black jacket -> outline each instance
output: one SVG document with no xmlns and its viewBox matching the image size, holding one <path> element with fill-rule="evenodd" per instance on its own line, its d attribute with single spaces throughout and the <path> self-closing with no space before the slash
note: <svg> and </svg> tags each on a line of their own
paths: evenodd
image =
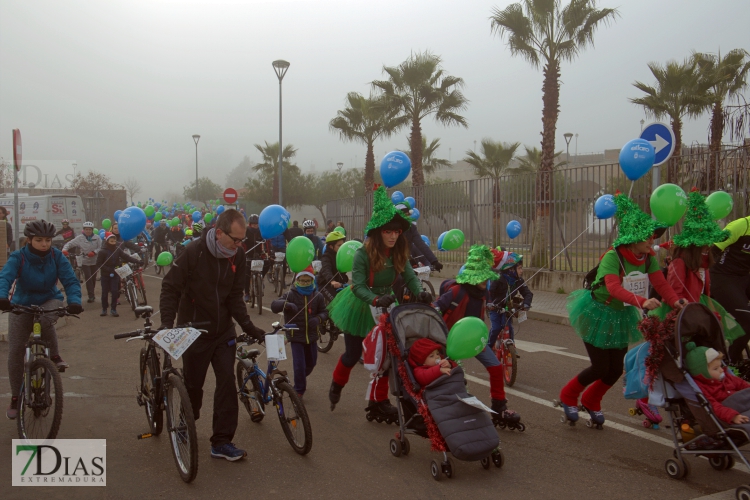
<svg viewBox="0 0 750 500">
<path fill-rule="evenodd" d="M 231 336 L 235 334 L 233 317 L 245 332 L 252 326 L 243 298 L 243 286 L 246 262 L 239 252 L 231 259 L 217 259 L 208 250 L 206 242 L 208 231 L 203 231 L 200 240 L 192 242 L 175 260 L 173 266 L 163 279 L 160 301 L 162 324 L 169 327 L 190 322 L 210 322 L 210 326 L 201 328 L 208 330 L 204 337 L 217 339 L 227 335 Z"/>
<path fill-rule="evenodd" d="M 169 231 L 168 227 L 160 225 L 153 230 L 152 240 L 156 242 L 163 246 L 166 245 L 166 238 Z"/>
<path fill-rule="evenodd" d="M 336 290 L 330 284 L 331 281 L 336 281 L 342 283 L 346 283 L 350 282 L 346 273 L 341 273 L 337 270 L 336 259 L 337 253 L 332 249 L 334 248 L 327 247 L 325 252 L 321 258 L 321 269 L 318 275 L 318 285 L 325 294 L 327 299 L 330 301 L 335 296 Z"/>
<path fill-rule="evenodd" d="M 301 295 L 293 285 L 292 289 L 283 294 L 282 296 L 271 303 L 271 309 L 275 314 L 284 311 L 284 320 L 285 324 L 295 324 L 299 329 L 288 334 L 290 342 L 295 342 L 309 344 L 317 342 L 318 336 L 318 328 L 323 321 L 328 317 L 325 300 L 321 294 L 316 292 L 308 296 Z M 287 302 L 295 304 L 298 309 L 297 313 L 293 313 L 284 309 L 284 306 Z M 317 324 L 314 328 L 310 328 L 310 320 L 313 318 L 318 318 Z"/>
<path fill-rule="evenodd" d="M 523 298 L 523 305 L 530 309 L 532 301 L 533 295 L 521 277 L 517 278 L 511 288 L 509 288 L 508 276 L 500 272 L 499 279 L 491 281 L 489 290 L 490 302 L 504 308 L 509 297 L 509 292 L 513 292 L 513 296 L 520 293 Z"/>
<path fill-rule="evenodd" d="M 304 235 L 304 233 L 303 229 L 298 226 L 294 226 L 290 228 L 289 227 L 288 232 L 289 240 L 293 239 L 295 237 Z"/>
<path fill-rule="evenodd" d="M 412 223 L 409 228 L 405 233 L 406 240 L 409 242 L 411 257 L 419 261 L 426 262 L 433 265 L 438 259 L 422 239 L 416 225 Z"/>
<path fill-rule="evenodd" d="M 102 246 L 97 255 L 96 268 L 101 270 L 103 276 L 107 276 L 115 272 L 115 267 L 119 267 L 122 261 L 128 262 L 136 264 L 141 262 L 139 260 L 129 255 L 124 252 L 122 246 L 118 243 L 114 251 L 110 250 L 106 244 Z"/>
<path fill-rule="evenodd" d="M 119 234 L 116 235 L 118 247 L 127 249 L 132 252 L 136 254 L 140 252 L 141 248 L 138 244 L 128 240 L 124 240 Z M 106 240 L 105 243 L 106 245 Z"/>
<path fill-rule="evenodd" d="M 166 236 L 174 245 L 181 243 L 184 239 L 184 233 L 183 231 L 178 229 L 179 230 L 174 231 L 170 229 Z"/>
<path fill-rule="evenodd" d="M 244 244 L 244 251 L 250 253 L 246 253 L 246 260 L 260 259 L 264 251 L 264 245 L 260 244 L 263 240 L 259 229 L 248 227 L 246 229 L 246 234 Z"/>
</svg>

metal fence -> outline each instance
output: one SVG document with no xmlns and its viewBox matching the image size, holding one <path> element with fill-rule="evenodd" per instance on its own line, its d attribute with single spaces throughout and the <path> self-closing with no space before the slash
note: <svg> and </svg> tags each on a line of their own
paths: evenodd
<svg viewBox="0 0 750 500">
<path fill-rule="evenodd" d="M 554 173 L 549 226 L 545 226 L 546 246 L 551 256 L 560 255 L 552 261 L 536 262 L 532 257 L 537 206 L 535 191 L 538 173 L 505 175 L 498 179 L 486 178 L 423 186 L 417 206 L 421 214 L 418 224 L 420 233 L 430 238 L 432 250 L 436 252 L 436 240 L 442 232 L 455 228 L 462 229 L 467 241 L 459 250 L 439 253 L 442 262 L 464 262 L 470 244 L 484 244 L 501 247 L 524 254 L 526 265 L 533 267 L 548 267 L 554 270 L 584 272 L 593 267 L 614 238 L 614 219 L 600 220 L 593 215 L 594 201 L 604 193 L 614 193 L 617 189 L 628 194 L 648 213 L 654 175 L 660 175 L 657 184 L 666 182 L 668 169 L 672 171 L 672 181 L 688 191 L 694 186 L 706 193 L 721 189 L 730 193 L 736 202 L 728 220 L 747 215 L 750 207 L 749 189 L 750 147 L 724 150 L 713 158 L 711 154 L 703 151 L 673 159 L 657 173 L 653 171 L 632 184 L 625 178 L 617 163 L 561 168 Z M 362 238 L 365 226 L 371 215 L 371 196 L 328 201 L 327 218 L 344 223 L 350 237 Z M 506 226 L 513 219 L 521 223 L 522 233 L 512 241 L 507 235 Z M 399 188 L 407 196 L 414 196 L 414 188 Z M 680 230 L 680 223 L 664 236 L 669 237 Z"/>
</svg>

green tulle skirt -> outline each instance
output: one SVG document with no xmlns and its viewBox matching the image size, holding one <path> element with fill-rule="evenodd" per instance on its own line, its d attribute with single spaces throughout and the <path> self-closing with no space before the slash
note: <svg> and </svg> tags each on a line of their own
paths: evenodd
<svg viewBox="0 0 750 500">
<path fill-rule="evenodd" d="M 571 325 L 579 336 L 587 343 L 603 349 L 625 349 L 628 345 L 642 341 L 642 336 L 637 327 L 641 319 L 641 311 L 636 307 L 626 307 L 621 310 L 616 310 L 593 299 L 590 290 L 581 289 L 573 292 L 567 298 L 567 308 Z"/>
<path fill-rule="evenodd" d="M 711 310 L 719 313 L 725 338 L 730 344 L 736 339 L 743 336 L 745 333 L 743 329 L 731 314 L 727 312 L 723 306 L 713 299 L 702 293 L 699 302 L 707 307 Z M 657 316 L 663 321 L 666 316 L 673 309 L 664 301 L 660 307 L 649 312 L 649 315 L 653 315 Z"/>
<path fill-rule="evenodd" d="M 358 337 L 365 337 L 375 325 L 369 304 L 365 303 L 354 295 L 351 286 L 338 293 L 334 299 L 327 307 L 329 312 L 329 316 L 336 326 L 342 331 Z"/>
</svg>

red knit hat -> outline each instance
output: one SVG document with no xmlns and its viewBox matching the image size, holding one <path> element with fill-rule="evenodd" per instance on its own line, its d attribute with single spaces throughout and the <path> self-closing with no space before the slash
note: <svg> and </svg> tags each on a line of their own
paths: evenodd
<svg viewBox="0 0 750 500">
<path fill-rule="evenodd" d="M 115 237 L 116 239 L 116 235 L 115 234 L 110 232 L 106 232 L 105 235 L 105 239 L 104 237 L 105 242 L 111 237 Z"/>
<path fill-rule="evenodd" d="M 492 266 L 494 270 L 500 270 L 501 267 L 505 262 L 508 258 L 509 252 L 505 251 L 501 251 L 497 249 L 491 249 L 493 256 L 493 266 Z"/>
<path fill-rule="evenodd" d="M 422 338 L 414 342 L 409 351 L 408 359 L 411 365 L 415 367 L 423 365 L 427 357 L 435 350 L 442 350 L 442 346 L 432 340 L 426 338 Z"/>
<path fill-rule="evenodd" d="M 295 275 L 295 279 L 299 278 L 302 275 L 307 275 L 314 279 L 315 279 L 315 273 L 313 268 L 311 264 L 309 266 Z"/>
</svg>

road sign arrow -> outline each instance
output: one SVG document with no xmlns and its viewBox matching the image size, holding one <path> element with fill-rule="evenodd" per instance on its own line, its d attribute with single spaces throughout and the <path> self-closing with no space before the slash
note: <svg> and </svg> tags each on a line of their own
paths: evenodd
<svg viewBox="0 0 750 500">
<path fill-rule="evenodd" d="M 670 142 L 665 139 L 657 133 L 655 136 L 655 140 L 651 141 L 647 141 L 655 147 L 655 153 L 659 153 L 661 150 L 670 145 Z"/>
</svg>

